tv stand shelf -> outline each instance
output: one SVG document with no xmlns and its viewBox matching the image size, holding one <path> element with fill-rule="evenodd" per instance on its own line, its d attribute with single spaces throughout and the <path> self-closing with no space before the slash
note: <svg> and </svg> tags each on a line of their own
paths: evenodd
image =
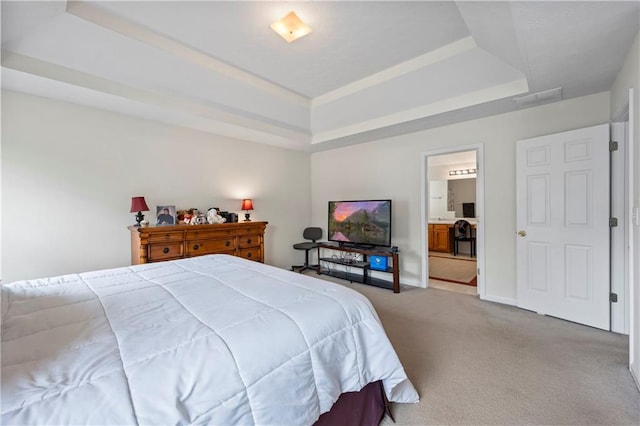
<svg viewBox="0 0 640 426">
<path fill-rule="evenodd" d="M 326 243 L 319 243 L 317 248 L 318 250 L 318 262 L 317 273 L 331 276 L 352 282 L 356 282 L 393 290 L 394 293 L 400 293 L 399 281 L 398 252 L 390 249 L 377 247 L 373 248 L 365 248 Z M 381 256 L 385 256 L 391 260 L 391 265 L 386 268 L 386 270 L 371 269 L 368 259 L 370 255 Z M 356 261 L 342 257 L 332 257 L 322 256 L 323 250 L 330 250 L 361 255 L 363 259 Z M 393 282 L 371 276 L 370 271 L 384 272 L 393 274 Z M 327 267 L 332 264 L 342 266 L 346 270 L 338 270 Z M 356 270 L 361 270 L 361 273 L 355 273 L 349 268 L 356 268 Z"/>
</svg>

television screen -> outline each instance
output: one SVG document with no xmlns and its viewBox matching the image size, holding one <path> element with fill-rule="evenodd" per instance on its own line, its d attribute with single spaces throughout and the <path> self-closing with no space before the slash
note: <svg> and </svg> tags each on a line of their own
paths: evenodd
<svg viewBox="0 0 640 426">
<path fill-rule="evenodd" d="M 391 200 L 362 200 L 358 201 L 328 201 L 328 239 L 335 242 L 367 246 L 391 246 Z"/>
</svg>

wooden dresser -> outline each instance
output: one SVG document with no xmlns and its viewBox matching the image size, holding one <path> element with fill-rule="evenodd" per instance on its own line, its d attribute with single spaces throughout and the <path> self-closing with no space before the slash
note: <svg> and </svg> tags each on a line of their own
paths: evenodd
<svg viewBox="0 0 640 426">
<path fill-rule="evenodd" d="M 180 225 L 168 226 L 128 227 L 131 233 L 131 264 L 137 264 L 164 261 L 210 254 L 228 254 L 264 263 L 264 234 L 267 222 L 239 222 L 237 223 L 209 224 L 205 225 Z"/>
</svg>

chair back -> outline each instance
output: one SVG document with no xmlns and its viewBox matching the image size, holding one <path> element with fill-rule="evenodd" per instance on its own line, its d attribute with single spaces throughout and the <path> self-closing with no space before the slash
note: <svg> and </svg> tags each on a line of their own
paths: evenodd
<svg viewBox="0 0 640 426">
<path fill-rule="evenodd" d="M 308 227 L 304 229 L 303 234 L 303 238 L 314 241 L 315 242 L 321 238 L 322 238 L 322 229 L 318 227 Z"/>
<path fill-rule="evenodd" d="M 468 238 L 472 237 L 471 232 L 472 232 L 470 223 L 468 221 L 464 220 L 459 220 L 454 223 L 454 229 L 455 235 L 454 233 L 455 238 L 461 239 L 462 238 Z"/>
</svg>

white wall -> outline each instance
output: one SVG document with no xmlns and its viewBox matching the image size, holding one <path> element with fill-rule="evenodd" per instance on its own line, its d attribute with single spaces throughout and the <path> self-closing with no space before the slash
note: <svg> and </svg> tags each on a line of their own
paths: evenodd
<svg viewBox="0 0 640 426">
<path fill-rule="evenodd" d="M 628 104 L 629 88 L 638 87 L 640 71 L 640 33 L 637 34 L 620 71 L 610 90 L 610 107 L 611 119 L 616 119 Z"/>
<path fill-rule="evenodd" d="M 616 120 L 629 103 L 629 89 L 634 89 L 635 102 L 629 108 L 631 137 L 629 151 L 631 155 L 630 167 L 632 192 L 630 198 L 630 204 L 632 212 L 636 212 L 636 218 L 632 224 L 630 244 L 633 255 L 631 267 L 633 271 L 630 292 L 631 299 L 630 350 L 631 359 L 630 366 L 637 382 L 640 387 L 640 228 L 637 216 L 640 205 L 640 81 L 640 32 L 636 37 L 620 71 L 611 89 L 611 119 Z"/>
<path fill-rule="evenodd" d="M 251 219 L 268 221 L 265 246 L 265 263 L 283 267 L 300 262 L 302 254 L 291 247 L 300 240 L 302 231 L 309 223 L 310 162 L 308 153 L 294 151 L 214 136 L 210 134 L 19 93 L 2 91 L 2 282 L 128 265 L 130 261 L 130 244 L 128 226 L 135 223 L 134 214 L 129 212 L 131 196 L 144 196 L 151 210 L 146 217 L 153 222 L 156 205 L 172 204 L 178 207 L 206 209 L 215 205 L 224 210 L 239 212 L 241 199 L 248 197 L 255 201 Z"/>
<path fill-rule="evenodd" d="M 421 286 L 421 189 L 420 174 L 422 157 L 421 153 L 451 147 L 482 143 L 484 147 L 485 165 L 484 182 L 486 194 L 485 201 L 485 214 L 486 294 L 495 299 L 515 301 L 516 294 L 515 185 L 515 141 L 522 139 L 605 123 L 609 121 L 609 96 L 607 92 L 593 95 L 414 133 L 313 154 L 311 158 L 312 222 L 326 229 L 327 201 L 333 199 L 391 198 L 393 202 L 393 244 L 400 248 L 401 283 Z"/>
</svg>

